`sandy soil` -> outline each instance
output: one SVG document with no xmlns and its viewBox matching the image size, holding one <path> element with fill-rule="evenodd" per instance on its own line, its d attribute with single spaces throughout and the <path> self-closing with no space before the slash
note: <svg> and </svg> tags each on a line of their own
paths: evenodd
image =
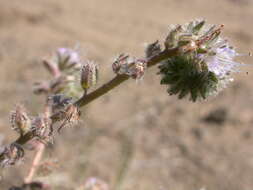
<svg viewBox="0 0 253 190">
<path fill-rule="evenodd" d="M 132 80 L 125 83 L 105 96 L 83 109 L 82 124 L 77 127 L 64 130 L 61 135 L 57 137 L 54 147 L 49 148 L 45 159 L 58 159 L 59 167 L 48 176 L 37 176 L 36 179 L 44 181 L 52 185 L 54 189 L 73 189 L 84 182 L 89 177 L 96 177 L 107 182 L 112 190 L 196 190 L 204 187 L 208 190 L 224 190 L 253 189 L 253 151 L 252 146 L 253 140 L 252 117 L 253 94 L 251 66 L 247 67 L 248 75 L 244 71 L 237 75 L 234 83 L 217 97 L 206 102 L 194 103 L 168 96 L 165 87 L 159 85 L 159 77 L 155 75 L 156 69 L 151 69 L 145 76 L 144 80 L 137 84 Z M 0 121 L 0 132 L 4 137 L 3 143 L 7 143 L 16 138 L 15 132 L 11 131 L 8 116 L 9 112 L 17 102 L 23 101 L 35 114 L 41 109 L 42 99 L 32 94 L 32 84 L 36 81 L 47 77 L 40 63 L 42 57 L 49 55 L 56 48 L 66 46 L 74 47 L 78 43 L 87 57 L 96 61 L 101 68 L 100 83 L 113 77 L 111 66 L 112 58 L 122 52 L 127 52 L 137 56 L 143 56 L 144 42 L 151 42 L 165 37 L 168 25 L 172 23 L 184 23 L 195 18 L 206 18 L 210 23 L 225 24 L 224 35 L 228 37 L 240 52 L 252 51 L 253 39 L 253 0 L 155 0 L 130 0 L 126 1 L 114 0 L 8 0 L 0 0 Z M 32 153 L 28 153 L 24 164 L 4 171 L 4 177 L 0 183 L 1 190 L 21 183 L 24 176 L 28 171 Z M 253 60 L 249 56 L 239 60 L 250 65 Z"/>
</svg>

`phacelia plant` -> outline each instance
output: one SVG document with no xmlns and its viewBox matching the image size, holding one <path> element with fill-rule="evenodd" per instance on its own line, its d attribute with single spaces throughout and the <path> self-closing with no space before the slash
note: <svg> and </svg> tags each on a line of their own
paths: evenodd
<svg viewBox="0 0 253 190">
<path fill-rule="evenodd" d="M 91 61 L 82 58 L 77 50 L 66 48 L 59 48 L 52 57 L 51 59 L 42 61 L 43 65 L 52 76 L 50 80 L 35 83 L 34 90 L 34 94 L 44 94 L 46 98 L 44 111 L 42 113 L 32 116 L 24 106 L 19 104 L 11 113 L 11 128 L 17 132 L 19 136 L 17 140 L 2 148 L 0 154 L 0 165 L 2 168 L 15 164 L 24 158 L 25 154 L 23 145 L 29 142 L 34 141 L 38 142 L 36 148 L 37 152 L 30 170 L 21 187 L 13 187 L 16 189 L 25 189 L 34 186 L 38 189 L 48 188 L 46 184 L 34 182 L 33 177 L 36 171 L 44 151 L 46 145 L 53 142 L 54 135 L 63 128 L 75 124 L 79 121 L 81 114 L 81 108 L 108 92 L 130 78 L 137 80 L 141 79 L 144 75 L 146 70 L 151 67 L 157 65 L 159 70 L 158 74 L 161 76 L 160 84 L 167 86 L 169 95 L 176 95 L 180 99 L 188 97 L 193 102 L 200 101 L 216 95 L 230 83 L 233 79 L 232 74 L 238 72 L 242 64 L 238 63 L 234 59 L 239 55 L 231 45 L 221 36 L 223 25 L 219 26 L 207 24 L 205 20 L 195 20 L 191 22 L 183 25 L 172 25 L 169 30 L 166 38 L 163 43 L 156 41 L 148 45 L 145 50 L 145 56 L 140 58 L 131 56 L 125 53 L 118 55 L 112 64 L 112 69 L 115 75 L 111 80 L 100 87 L 94 88 L 98 80 L 98 65 Z"/>
</svg>

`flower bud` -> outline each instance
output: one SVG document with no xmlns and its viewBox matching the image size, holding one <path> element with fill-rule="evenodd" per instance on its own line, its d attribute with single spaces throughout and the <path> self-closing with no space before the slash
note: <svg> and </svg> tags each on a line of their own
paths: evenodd
<svg viewBox="0 0 253 190">
<path fill-rule="evenodd" d="M 146 61 L 144 60 L 142 60 L 138 59 L 140 60 L 135 60 L 135 64 L 129 67 L 129 71 L 128 72 L 130 76 L 134 79 L 141 79 L 144 75 L 146 67 Z"/>
<path fill-rule="evenodd" d="M 178 35 L 182 30 L 182 26 L 180 25 L 175 25 L 177 26 L 172 25 L 169 27 L 171 27 L 170 31 L 167 37 L 166 38 L 165 42 L 164 44 L 166 49 L 173 48 L 177 46 Z"/>
<path fill-rule="evenodd" d="M 123 75 L 123 74 L 128 75 L 134 79 L 139 79 L 143 77 L 146 67 L 146 61 L 141 59 L 137 59 L 129 56 L 130 55 L 121 54 L 115 60 L 112 65 L 113 70 L 116 74 Z"/>
<path fill-rule="evenodd" d="M 83 66 L 81 72 L 81 85 L 84 90 L 86 90 L 91 87 L 95 85 L 96 85 L 98 78 L 98 66 L 92 62 L 88 62 L 84 65 Z"/>
<path fill-rule="evenodd" d="M 61 123 L 59 129 L 58 127 L 58 131 L 59 133 L 61 129 L 66 126 L 70 126 L 76 124 L 80 119 L 81 113 L 80 109 L 76 106 L 72 104 L 70 104 L 64 109 L 55 114 L 50 118 L 54 121 L 62 122 Z"/>
<path fill-rule="evenodd" d="M 161 52 L 161 47 L 158 40 L 153 43 L 149 44 L 148 44 L 145 51 L 146 57 L 147 58 L 151 57 L 155 55 L 156 55 Z"/>
<path fill-rule="evenodd" d="M 25 153 L 24 152 L 23 148 L 18 144 L 16 143 L 12 143 L 4 148 L 2 152 L 0 152 L 1 162 L 0 161 L 0 166 L 5 167 L 10 165 L 14 165 L 15 163 L 23 158 Z"/>
<path fill-rule="evenodd" d="M 23 105 L 17 105 L 15 110 L 11 112 L 11 116 L 10 120 L 12 127 L 12 129 L 16 131 L 21 135 L 23 135 L 29 131 L 30 131 L 31 127 L 31 121 L 26 112 L 26 110 Z"/>
</svg>

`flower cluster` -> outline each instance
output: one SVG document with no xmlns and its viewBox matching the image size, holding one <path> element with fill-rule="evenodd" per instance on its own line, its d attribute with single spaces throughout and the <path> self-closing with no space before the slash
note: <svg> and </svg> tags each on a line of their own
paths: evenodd
<svg viewBox="0 0 253 190">
<path fill-rule="evenodd" d="M 81 113 L 80 109 L 76 106 L 72 104 L 69 105 L 64 108 L 66 109 L 63 109 L 58 112 L 54 113 L 51 117 L 52 121 L 56 123 L 57 122 L 61 123 L 60 124 L 59 128 L 58 126 L 58 131 L 59 133 L 61 129 L 66 126 L 71 126 L 77 123 L 80 119 Z"/>
<path fill-rule="evenodd" d="M 194 102 L 197 100 L 205 99 L 210 96 L 215 95 L 229 83 L 232 79 L 231 74 L 238 71 L 241 64 L 234 61 L 234 58 L 238 55 L 232 46 L 230 46 L 227 41 L 220 37 L 220 35 L 223 25 L 217 27 L 214 25 L 207 25 L 204 20 L 197 20 L 184 25 L 173 26 L 168 35 L 165 42 L 165 46 L 167 49 L 174 48 L 178 48 L 179 54 L 161 62 L 159 66 L 160 72 L 158 73 L 162 75 L 161 84 L 169 85 L 168 92 L 170 95 L 177 94 L 180 99 L 185 97 L 190 93 L 190 99 Z"/>
<path fill-rule="evenodd" d="M 10 117 L 12 129 L 16 131 L 20 136 L 24 136 L 25 134 L 29 132 L 39 140 L 43 141 L 44 142 L 50 142 L 51 140 L 52 129 L 51 128 L 51 120 L 43 115 L 39 116 L 31 117 L 33 116 L 28 116 L 28 114 L 24 106 L 20 104 L 16 106 L 15 110 L 11 112 Z"/>
<path fill-rule="evenodd" d="M 141 59 L 137 59 L 128 55 L 124 54 L 120 54 L 114 61 L 112 65 L 112 68 L 115 73 L 119 75 L 123 75 L 124 74 L 128 75 L 134 79 L 139 79 L 143 77 L 146 67 L 146 61 Z"/>
<path fill-rule="evenodd" d="M 58 132 L 63 127 L 72 125 L 78 122 L 80 117 L 81 113 L 78 107 L 73 104 L 72 99 L 60 94 L 56 94 L 49 97 L 47 101 L 47 105 L 52 115 L 51 117 L 45 113 L 37 116 L 30 116 L 23 105 L 17 105 L 14 111 L 11 112 L 11 128 L 17 132 L 21 138 L 27 135 L 32 139 L 34 139 L 45 144 L 51 143 L 52 145 L 53 139 L 53 124 L 59 123 Z M 17 143 L 18 141 L 4 147 L 0 151 L 0 166 L 5 167 L 10 165 L 14 165 L 17 162 L 22 159 L 24 155 L 24 151 L 21 145 Z"/>
<path fill-rule="evenodd" d="M 6 146 L 0 150 L 0 157 L 1 155 L 0 165 L 1 167 L 5 167 L 10 165 L 14 165 L 17 162 L 21 160 L 24 156 L 24 150 L 20 145 L 16 143 L 9 144 L 11 145 Z"/>
<path fill-rule="evenodd" d="M 35 87 L 34 92 L 38 94 L 44 93 L 49 94 L 53 94 L 62 93 L 66 94 L 70 96 L 79 96 L 82 91 L 81 86 L 76 84 L 76 83 L 80 78 L 81 77 L 77 74 L 81 69 L 82 65 L 82 61 L 80 56 L 78 52 L 72 49 L 66 48 L 59 48 L 50 60 L 44 60 L 43 63 L 44 67 L 50 72 L 53 77 L 51 80 L 47 81 L 39 82 L 35 83 Z"/>
</svg>

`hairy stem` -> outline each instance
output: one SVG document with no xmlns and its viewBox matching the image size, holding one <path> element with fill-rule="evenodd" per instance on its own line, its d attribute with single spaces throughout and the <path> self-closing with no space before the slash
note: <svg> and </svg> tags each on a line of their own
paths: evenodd
<svg viewBox="0 0 253 190">
<path fill-rule="evenodd" d="M 118 75 L 115 77 L 107 83 L 106 83 L 102 86 L 96 90 L 92 92 L 87 95 L 85 95 L 75 102 L 75 106 L 76 105 L 80 107 L 84 106 L 88 104 L 97 98 L 105 94 L 109 91 L 118 86 L 122 83 L 130 78 L 128 75 Z M 147 67 L 150 67 L 157 64 L 165 59 L 167 59 L 172 56 L 176 55 L 178 53 L 178 49 L 176 48 L 172 49 L 169 49 L 171 50 L 166 49 L 160 53 L 152 57 L 147 60 Z"/>
</svg>

